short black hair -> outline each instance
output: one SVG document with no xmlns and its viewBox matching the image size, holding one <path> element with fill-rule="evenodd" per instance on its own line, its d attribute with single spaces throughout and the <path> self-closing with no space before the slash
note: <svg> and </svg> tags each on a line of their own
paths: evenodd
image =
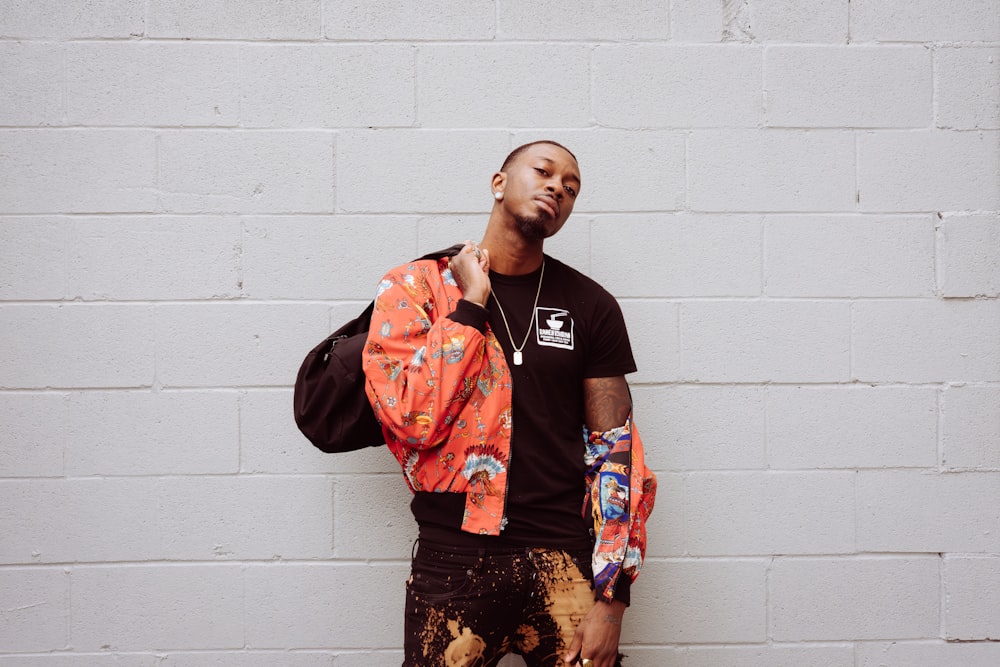
<svg viewBox="0 0 1000 667">
<path fill-rule="evenodd" d="M 509 164 L 517 158 L 522 153 L 527 149 L 535 145 L 542 144 L 547 144 L 555 146 L 562 149 L 572 156 L 574 160 L 577 160 L 576 156 L 567 148 L 561 144 L 553 140 L 542 139 L 524 144 L 514 149 L 505 159 L 499 171 L 504 172 Z"/>
</svg>

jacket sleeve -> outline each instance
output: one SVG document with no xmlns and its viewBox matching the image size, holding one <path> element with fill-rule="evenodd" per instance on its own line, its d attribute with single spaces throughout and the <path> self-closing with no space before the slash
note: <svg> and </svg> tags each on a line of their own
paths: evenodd
<svg viewBox="0 0 1000 667">
<path fill-rule="evenodd" d="M 587 503 L 591 513 L 595 538 L 593 557 L 593 569 L 595 580 L 595 598 L 608 601 L 620 599 L 628 603 L 628 589 L 639 573 L 645 556 L 646 540 L 646 523 L 653 509 L 657 484 L 655 475 L 645 466 L 642 442 L 630 415 L 624 426 L 601 432 L 592 432 L 585 429 L 588 496 Z M 621 584 L 623 574 L 629 583 Z"/>
<path fill-rule="evenodd" d="M 421 449 L 435 446 L 446 438 L 456 417 L 472 394 L 475 380 L 483 366 L 485 338 L 480 328 L 463 322 L 474 320 L 467 312 L 461 317 L 461 293 L 448 269 L 441 270 L 436 261 L 419 261 L 393 269 L 379 282 L 369 334 L 362 357 L 368 398 L 383 429 L 410 448 Z"/>
</svg>

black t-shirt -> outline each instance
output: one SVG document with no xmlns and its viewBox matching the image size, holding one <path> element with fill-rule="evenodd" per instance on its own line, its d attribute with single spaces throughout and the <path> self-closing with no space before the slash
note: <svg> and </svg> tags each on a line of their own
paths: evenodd
<svg viewBox="0 0 1000 667">
<path fill-rule="evenodd" d="M 490 273 L 493 293 L 488 303 L 488 323 L 500 343 L 510 368 L 513 386 L 513 421 L 506 516 L 508 522 L 499 537 L 489 539 L 491 544 L 566 549 L 590 549 L 590 521 L 582 516 L 585 491 L 583 379 L 619 376 L 636 370 L 622 313 L 614 297 L 593 280 L 556 259 L 546 256 L 536 315 L 532 323 L 532 309 L 542 269 L 519 277 Z M 413 507 L 423 538 L 481 544 L 482 537 L 457 532 L 465 508 L 462 494 L 417 494 Z M 514 350 L 497 302 L 498 298 L 517 348 L 524 342 L 522 365 L 514 365 Z"/>
</svg>

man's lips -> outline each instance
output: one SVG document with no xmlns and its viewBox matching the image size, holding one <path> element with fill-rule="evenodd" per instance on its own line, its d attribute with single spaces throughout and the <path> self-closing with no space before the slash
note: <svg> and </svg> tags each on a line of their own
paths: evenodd
<svg viewBox="0 0 1000 667">
<path fill-rule="evenodd" d="M 559 205 L 555 198 L 548 195 L 542 195 L 534 199 L 548 210 L 552 217 L 558 217 L 559 211 Z"/>
</svg>

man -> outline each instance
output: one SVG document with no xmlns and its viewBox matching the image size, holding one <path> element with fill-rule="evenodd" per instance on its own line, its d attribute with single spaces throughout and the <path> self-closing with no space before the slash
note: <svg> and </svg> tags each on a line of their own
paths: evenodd
<svg viewBox="0 0 1000 667">
<path fill-rule="evenodd" d="M 621 312 L 613 297 L 589 278 L 543 253 L 543 240 L 558 232 L 571 214 L 581 183 L 576 157 L 559 143 L 541 140 L 515 149 L 491 179 L 494 202 L 484 238 L 479 244 L 469 241 L 449 260 L 412 262 L 392 270 L 381 280 L 363 359 L 369 399 L 414 496 L 411 507 L 420 530 L 407 589 L 404 667 L 496 665 L 505 653 L 521 653 L 529 666 L 575 665 L 606 667 L 621 664 L 618 650 L 622 617 L 645 550 L 645 522 L 653 506 L 655 478 L 644 465 L 642 446 L 631 420 L 631 401 L 624 375 L 636 370 Z"/>
</svg>

